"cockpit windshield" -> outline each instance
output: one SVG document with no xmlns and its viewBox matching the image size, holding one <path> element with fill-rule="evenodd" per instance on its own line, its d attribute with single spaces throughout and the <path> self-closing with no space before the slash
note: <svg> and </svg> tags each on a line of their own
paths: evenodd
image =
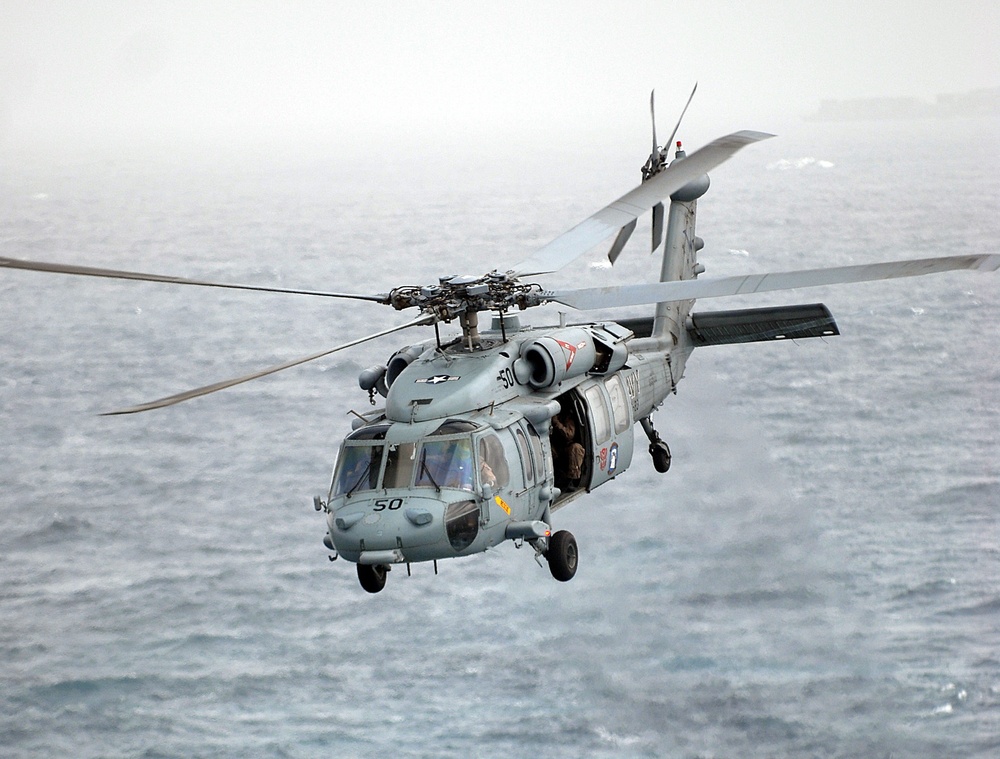
<svg viewBox="0 0 1000 759">
<path fill-rule="evenodd" d="M 370 490 L 375 489 L 380 471 L 384 447 L 382 443 L 370 445 L 344 445 L 338 465 L 338 470 L 333 489 L 332 496 L 349 495 L 359 490 Z"/>
<path fill-rule="evenodd" d="M 357 492 L 381 489 L 416 487 L 448 488 L 472 491 L 474 487 L 475 467 L 472 432 L 480 429 L 478 425 L 462 420 L 447 420 L 426 438 L 417 442 L 397 443 L 385 442 L 388 425 L 372 425 L 358 429 L 345 440 L 331 490 L 331 497 L 350 496 Z"/>
<path fill-rule="evenodd" d="M 439 440 L 427 440 L 421 447 L 415 485 L 419 487 L 454 488 L 472 490 L 473 484 L 473 468 L 471 439 L 467 436 L 459 439 Z"/>
</svg>

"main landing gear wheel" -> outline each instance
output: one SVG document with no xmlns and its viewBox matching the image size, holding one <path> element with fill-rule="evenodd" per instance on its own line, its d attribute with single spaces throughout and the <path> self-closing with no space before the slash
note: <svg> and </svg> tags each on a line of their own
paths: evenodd
<svg viewBox="0 0 1000 759">
<path fill-rule="evenodd" d="M 660 473 L 665 473 L 669 470 L 671 463 L 671 455 L 670 450 L 667 444 L 661 440 L 659 440 L 649 446 L 649 452 L 652 457 L 655 470 Z"/>
<path fill-rule="evenodd" d="M 377 593 L 383 589 L 386 583 L 387 574 L 389 567 L 385 565 L 377 565 L 357 564 L 357 572 L 359 581 L 364 590 L 370 593 Z"/>
<path fill-rule="evenodd" d="M 548 549 L 545 555 L 552 575 L 557 581 L 566 582 L 573 578 L 578 566 L 578 550 L 575 538 L 569 531 L 561 530 L 550 536 Z"/>
<path fill-rule="evenodd" d="M 655 470 L 660 473 L 665 473 L 669 470 L 671 463 L 671 455 L 669 447 L 661 438 L 653 426 L 651 419 L 648 416 L 640 420 L 641 425 L 649 440 L 650 444 L 648 451 L 652 458 Z"/>
</svg>

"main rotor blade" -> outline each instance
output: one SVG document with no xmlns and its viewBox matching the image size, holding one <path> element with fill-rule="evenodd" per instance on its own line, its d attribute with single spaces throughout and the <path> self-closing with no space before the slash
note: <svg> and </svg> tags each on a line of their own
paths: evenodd
<svg viewBox="0 0 1000 759">
<path fill-rule="evenodd" d="M 715 140 L 681 160 L 674 161 L 667 168 L 555 239 L 515 266 L 511 271 L 513 275 L 522 277 L 554 272 L 576 259 L 635 219 L 658 202 L 672 194 L 691 181 L 724 162 L 744 146 L 775 136 L 761 132 L 741 131 Z"/>
<path fill-rule="evenodd" d="M 103 416 L 130 414 L 165 407 L 222 390 L 327 356 L 338 351 L 357 345 L 361 343 L 418 325 L 432 324 L 436 319 L 430 315 L 425 315 L 401 325 L 394 327 L 344 343 L 334 348 L 291 361 L 236 378 L 219 382 L 135 406 L 101 414 Z"/>
<path fill-rule="evenodd" d="M 0 257 L 0 268 L 6 268 L 84 276 L 198 286 L 253 291 L 310 295 L 364 300 L 388 304 L 388 297 L 384 295 L 353 294 L 264 286 L 224 283 L 129 271 L 99 268 L 59 263 L 22 260 Z"/>
<path fill-rule="evenodd" d="M 633 220 L 623 227 L 619 232 L 608 254 L 609 261 L 613 266 L 637 225 L 637 221 Z"/>
<path fill-rule="evenodd" d="M 778 273 L 738 276 L 714 279 L 701 279 L 544 292 L 540 295 L 543 301 L 554 301 L 581 310 L 608 308 L 775 291 L 826 285 L 850 283 L 918 276 L 954 270 L 977 270 L 983 272 L 997 271 L 1000 267 L 1000 253 L 964 256 L 950 256 Z"/>
</svg>

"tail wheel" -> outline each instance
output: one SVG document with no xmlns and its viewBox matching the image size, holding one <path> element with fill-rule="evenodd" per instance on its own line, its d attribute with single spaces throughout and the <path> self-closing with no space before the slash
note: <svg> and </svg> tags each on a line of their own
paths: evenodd
<svg viewBox="0 0 1000 759">
<path fill-rule="evenodd" d="M 377 565 L 357 564 L 357 572 L 359 581 L 364 590 L 370 593 L 378 593 L 385 587 L 388 569 L 390 568 L 385 565 Z"/>
<path fill-rule="evenodd" d="M 568 531 L 563 530 L 557 532 L 550 537 L 548 550 L 546 556 L 552 576 L 558 581 L 565 582 L 573 578 L 577 570 L 579 557 L 577 543 L 573 535 Z"/>
<path fill-rule="evenodd" d="M 661 440 L 651 444 L 649 450 L 653 460 L 655 470 L 659 473 L 665 473 L 669 470 L 671 463 L 671 455 L 670 450 L 666 443 Z"/>
</svg>

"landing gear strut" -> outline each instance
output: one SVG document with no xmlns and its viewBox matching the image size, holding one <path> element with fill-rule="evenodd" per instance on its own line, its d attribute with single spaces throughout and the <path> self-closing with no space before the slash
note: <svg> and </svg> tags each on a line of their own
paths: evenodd
<svg viewBox="0 0 1000 759">
<path fill-rule="evenodd" d="M 535 561 L 543 567 L 542 559 L 545 559 L 553 577 L 560 582 L 566 582 L 574 577 L 578 567 L 579 559 L 578 547 L 575 538 L 569 531 L 561 530 L 547 537 L 541 537 L 527 541 L 533 548 L 535 552 Z M 515 542 L 516 547 L 520 547 L 521 543 Z"/>
<path fill-rule="evenodd" d="M 650 441 L 649 452 L 652 458 L 655 470 L 660 473 L 665 473 L 669 470 L 671 463 L 671 455 L 669 447 L 660 437 L 654 428 L 650 419 L 647 417 L 641 420 L 642 427 Z"/>
</svg>

